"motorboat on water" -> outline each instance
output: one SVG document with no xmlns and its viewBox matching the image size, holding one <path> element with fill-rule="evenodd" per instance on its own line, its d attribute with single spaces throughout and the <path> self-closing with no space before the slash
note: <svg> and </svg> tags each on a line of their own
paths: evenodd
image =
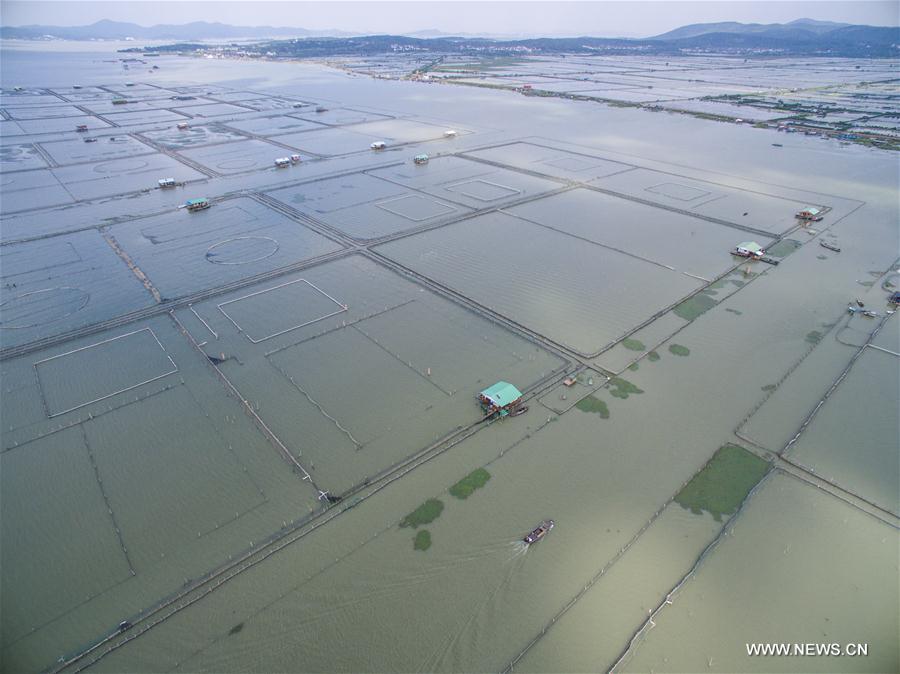
<svg viewBox="0 0 900 674">
<path fill-rule="evenodd" d="M 522 539 L 525 544 L 530 545 L 539 541 L 546 536 L 546 535 L 555 525 L 553 520 L 548 519 L 542 522 Z"/>
</svg>

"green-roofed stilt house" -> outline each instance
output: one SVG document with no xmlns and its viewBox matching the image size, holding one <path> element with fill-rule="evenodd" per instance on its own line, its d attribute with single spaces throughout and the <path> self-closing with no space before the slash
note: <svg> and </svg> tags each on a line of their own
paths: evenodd
<svg viewBox="0 0 900 674">
<path fill-rule="evenodd" d="M 514 385 L 501 381 L 478 393 L 478 400 L 486 417 L 498 414 L 502 417 L 512 414 L 514 416 L 528 410 L 525 406 L 521 405 L 522 394 Z"/>
</svg>

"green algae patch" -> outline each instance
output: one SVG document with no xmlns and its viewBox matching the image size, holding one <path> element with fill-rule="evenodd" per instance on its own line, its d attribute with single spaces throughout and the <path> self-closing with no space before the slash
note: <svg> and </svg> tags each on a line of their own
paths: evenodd
<svg viewBox="0 0 900 674">
<path fill-rule="evenodd" d="M 622 399 L 627 399 L 632 394 L 640 394 L 644 391 L 630 382 L 620 377 L 614 377 L 609 381 L 610 389 L 610 394 L 614 397 Z"/>
<path fill-rule="evenodd" d="M 669 347 L 669 351 L 673 354 L 679 356 L 689 356 L 690 352 L 689 348 L 682 345 L 676 344 L 671 344 Z"/>
<path fill-rule="evenodd" d="M 591 394 L 587 396 L 578 402 L 575 407 L 581 411 L 589 413 L 597 413 L 602 419 L 609 419 L 609 411 L 606 402 L 598 398 Z"/>
<path fill-rule="evenodd" d="M 743 314 L 743 312 L 739 310 L 735 309 L 729 307 L 725 309 L 725 311 L 739 316 Z"/>
<path fill-rule="evenodd" d="M 778 387 L 774 384 L 769 384 L 761 387 L 761 390 L 768 393 L 773 391 Z"/>
<path fill-rule="evenodd" d="M 717 301 L 707 291 L 702 291 L 692 297 L 678 304 L 673 310 L 676 315 L 688 321 L 692 321 L 716 305 Z"/>
<path fill-rule="evenodd" d="M 647 355 L 647 359 L 651 362 L 655 362 L 659 360 L 660 360 L 660 355 L 655 351 L 650 351 Z"/>
<path fill-rule="evenodd" d="M 631 338 L 627 338 L 622 341 L 622 344 L 626 349 L 634 351 L 642 351 L 645 349 L 645 345 L 639 340 Z"/>
<path fill-rule="evenodd" d="M 735 512 L 750 491 L 763 477 L 769 470 L 769 463 L 763 459 L 737 445 L 727 444 L 718 450 L 706 466 L 689 481 L 675 497 L 675 501 L 684 508 L 699 516 L 704 511 L 710 513 L 717 522 L 721 522 L 723 515 L 730 515 Z"/>
<path fill-rule="evenodd" d="M 483 487 L 491 478 L 490 472 L 483 468 L 478 468 L 456 483 L 449 488 L 449 493 L 456 498 L 464 500 L 477 490 Z"/>
<path fill-rule="evenodd" d="M 433 498 L 427 500 L 416 509 L 403 518 L 400 523 L 400 527 L 411 527 L 416 528 L 421 525 L 428 524 L 438 518 L 444 508 L 443 502 L 438 499 Z"/>
<path fill-rule="evenodd" d="M 827 260 L 828 258 L 827 256 L 823 255 L 817 255 L 816 258 L 820 260 Z"/>
<path fill-rule="evenodd" d="M 629 364 L 628 370 L 633 371 L 637 371 L 639 368 L 639 363 L 635 362 L 630 365 Z"/>
<path fill-rule="evenodd" d="M 432 542 L 431 535 L 428 530 L 420 530 L 415 537 L 413 546 L 415 550 L 424 551 L 428 550 L 431 546 Z"/>
<path fill-rule="evenodd" d="M 802 245 L 801 242 L 791 239 L 785 239 L 775 244 L 766 250 L 766 253 L 772 256 L 782 258 L 786 257 L 798 249 Z"/>
<path fill-rule="evenodd" d="M 805 337 L 805 341 L 810 344 L 814 345 L 820 342 L 824 335 L 823 333 L 817 330 L 813 330 L 808 333 Z"/>
</svg>

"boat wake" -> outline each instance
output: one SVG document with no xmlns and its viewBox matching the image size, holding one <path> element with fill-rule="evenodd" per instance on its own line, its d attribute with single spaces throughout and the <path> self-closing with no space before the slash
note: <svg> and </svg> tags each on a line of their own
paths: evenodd
<svg viewBox="0 0 900 674">
<path fill-rule="evenodd" d="M 526 554 L 530 546 L 522 540 L 518 539 L 510 543 L 511 554 L 507 561 L 507 563 L 511 562 Z"/>
<path fill-rule="evenodd" d="M 504 597 L 509 593 L 525 562 L 524 556 L 529 546 L 520 539 L 502 544 L 502 551 L 508 555 L 503 563 L 494 586 L 482 595 L 481 599 L 473 606 L 471 614 L 455 631 L 449 631 L 433 653 L 427 655 L 416 671 L 461 671 L 466 669 L 467 655 L 472 652 L 477 641 L 490 632 L 490 625 L 496 624 L 505 610 L 506 603 Z M 496 554 L 498 547 L 492 546 Z"/>
</svg>

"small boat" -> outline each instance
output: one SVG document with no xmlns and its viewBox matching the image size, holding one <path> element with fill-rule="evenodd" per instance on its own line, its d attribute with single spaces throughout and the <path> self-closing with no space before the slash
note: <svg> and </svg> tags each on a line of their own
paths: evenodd
<svg viewBox="0 0 900 674">
<path fill-rule="evenodd" d="M 530 545 L 542 539 L 555 525 L 554 520 L 545 520 L 522 539 L 524 543 Z"/>
<path fill-rule="evenodd" d="M 835 252 L 841 252 L 841 248 L 838 247 L 834 245 L 824 241 L 820 241 L 819 243 L 821 247 L 831 250 Z"/>
<path fill-rule="evenodd" d="M 510 411 L 508 416 L 513 417 L 521 415 L 527 412 L 529 408 L 525 405 L 521 405 Z"/>
<path fill-rule="evenodd" d="M 860 307 L 864 307 L 865 305 L 861 300 L 857 298 L 855 301 L 858 306 Z"/>
<path fill-rule="evenodd" d="M 863 316 L 864 316 L 868 318 L 873 318 L 878 317 L 878 313 L 874 311 L 868 310 L 863 310 L 862 312 Z"/>
</svg>

